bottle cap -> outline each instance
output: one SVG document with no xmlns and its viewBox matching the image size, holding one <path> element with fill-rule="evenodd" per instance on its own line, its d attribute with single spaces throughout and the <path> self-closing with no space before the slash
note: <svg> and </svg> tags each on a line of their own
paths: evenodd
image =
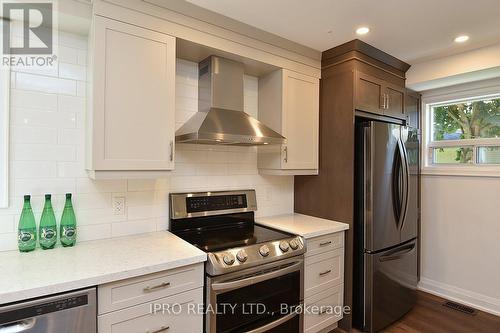
<svg viewBox="0 0 500 333">
<path fill-rule="evenodd" d="M 45 194 L 45 199 L 51 199 L 51 194 Z"/>
<path fill-rule="evenodd" d="M 71 199 L 72 195 L 71 193 L 66 193 L 66 197 L 67 199 Z"/>
<path fill-rule="evenodd" d="M 24 200 L 30 200 L 31 196 L 32 195 L 24 195 Z"/>
</svg>

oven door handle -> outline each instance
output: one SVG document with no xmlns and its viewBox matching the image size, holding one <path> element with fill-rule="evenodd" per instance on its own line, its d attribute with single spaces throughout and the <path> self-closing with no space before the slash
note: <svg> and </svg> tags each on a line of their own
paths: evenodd
<svg viewBox="0 0 500 333">
<path fill-rule="evenodd" d="M 288 321 L 292 319 L 299 314 L 295 310 L 294 312 L 280 318 L 263 326 L 250 331 L 244 332 L 247 333 L 261 333 L 266 332 L 274 328 L 279 326 Z"/>
<path fill-rule="evenodd" d="M 243 287 L 251 285 L 267 280 L 288 274 L 295 271 L 300 270 L 303 263 L 300 261 L 286 267 L 260 275 L 250 277 L 228 282 L 214 283 L 210 284 L 213 291 L 225 291 Z"/>
</svg>

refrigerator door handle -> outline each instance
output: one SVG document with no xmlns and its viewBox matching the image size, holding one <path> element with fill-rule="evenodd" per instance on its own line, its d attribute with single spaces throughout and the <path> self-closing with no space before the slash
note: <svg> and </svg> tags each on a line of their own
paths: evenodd
<svg viewBox="0 0 500 333">
<path fill-rule="evenodd" d="M 416 242 L 412 242 L 412 243 L 396 249 L 388 252 L 388 253 L 384 255 L 379 258 L 379 261 L 382 262 L 401 259 L 401 258 L 414 250 L 416 246 Z"/>
<path fill-rule="evenodd" d="M 410 170 L 407 151 L 402 141 L 401 140 L 400 145 L 402 153 L 403 173 L 403 180 L 404 178 L 403 187 L 403 200 L 402 211 L 400 227 L 402 229 L 405 222 L 409 204 L 409 195 L 410 187 L 409 189 L 410 177 Z"/>
<path fill-rule="evenodd" d="M 398 195 L 398 202 L 399 206 L 396 208 L 397 212 L 396 218 L 398 227 L 401 228 L 404 223 L 406 212 L 408 195 L 407 172 L 405 153 L 403 145 L 400 139 L 398 139 L 397 144 L 399 155 L 398 161 L 400 165 L 396 167 L 397 172 L 395 172 L 394 177 L 398 179 L 397 191 Z M 401 171 L 402 175 L 399 175 Z"/>
<path fill-rule="evenodd" d="M 400 176 L 400 163 L 398 163 L 399 157 L 399 146 L 395 152 L 393 161 L 392 184 L 392 202 L 394 213 L 396 220 L 396 225 L 398 225 L 400 217 L 400 212 L 401 202 L 400 204 L 401 196 L 401 192 L 400 185 L 401 187 Z"/>
<path fill-rule="evenodd" d="M 372 238 L 367 238 L 367 236 L 371 234 L 373 225 L 373 211 L 372 207 L 373 203 L 373 166 L 372 153 L 373 149 L 372 144 L 373 144 L 372 137 L 372 124 L 370 121 L 369 126 L 364 127 L 364 141 L 363 146 L 364 144 L 364 179 L 363 184 L 364 196 L 363 200 L 364 204 L 363 210 L 365 214 L 363 218 L 364 222 L 363 232 L 364 246 L 366 248 L 372 248 Z"/>
</svg>

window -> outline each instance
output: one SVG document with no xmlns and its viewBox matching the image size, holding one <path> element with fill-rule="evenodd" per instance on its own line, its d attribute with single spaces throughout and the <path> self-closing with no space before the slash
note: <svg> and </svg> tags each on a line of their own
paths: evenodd
<svg viewBox="0 0 500 333">
<path fill-rule="evenodd" d="M 8 153 L 9 141 L 8 143 L 9 135 L 9 110 L 10 78 L 10 72 L 8 69 L 0 67 L 0 208 L 4 208 L 8 207 L 8 168 L 9 164 Z"/>
<path fill-rule="evenodd" d="M 439 101 L 439 97 L 432 98 L 424 102 L 426 107 L 424 131 L 425 138 L 424 147 L 424 172 L 442 171 L 451 171 L 451 173 L 466 173 L 470 172 L 480 174 L 500 176 L 500 88 L 496 94 L 469 96 L 462 99 L 456 98 L 446 101 Z M 449 95 L 445 97 L 458 97 L 459 93 Z"/>
</svg>

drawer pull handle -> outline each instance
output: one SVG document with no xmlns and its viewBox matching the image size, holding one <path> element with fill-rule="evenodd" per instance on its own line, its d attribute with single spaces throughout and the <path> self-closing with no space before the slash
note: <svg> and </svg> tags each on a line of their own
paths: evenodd
<svg viewBox="0 0 500 333">
<path fill-rule="evenodd" d="M 328 274 L 331 273 L 331 270 L 329 270 L 319 273 L 320 276 L 323 276 Z"/>
<path fill-rule="evenodd" d="M 165 282 L 155 286 L 148 286 L 142 289 L 145 293 L 154 291 L 158 289 L 160 289 L 165 288 L 171 285 L 170 284 L 169 282 Z M 154 333 L 156 332 L 152 332 L 150 333 Z"/>
<path fill-rule="evenodd" d="M 332 244 L 332 241 L 326 241 L 328 242 L 323 242 L 318 245 L 320 246 L 324 246 Z"/>
<path fill-rule="evenodd" d="M 146 331 L 146 333 L 159 333 L 164 332 L 168 330 L 169 330 L 170 327 L 168 326 L 162 326 L 161 328 L 153 331 Z"/>
</svg>

